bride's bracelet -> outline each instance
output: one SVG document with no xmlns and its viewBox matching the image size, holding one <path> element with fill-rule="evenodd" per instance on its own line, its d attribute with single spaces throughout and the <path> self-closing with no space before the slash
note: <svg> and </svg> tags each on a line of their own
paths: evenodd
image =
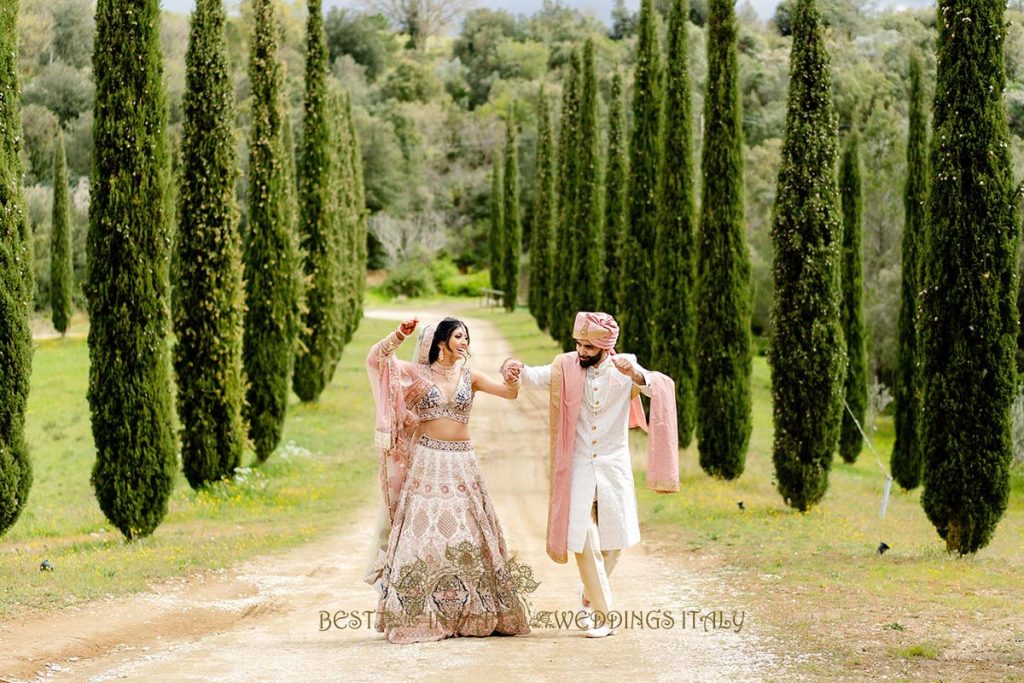
<svg viewBox="0 0 1024 683">
<path fill-rule="evenodd" d="M 400 329 L 396 329 L 390 334 L 378 343 L 378 347 L 382 356 L 389 356 L 398 348 L 408 335 L 403 335 Z"/>
</svg>

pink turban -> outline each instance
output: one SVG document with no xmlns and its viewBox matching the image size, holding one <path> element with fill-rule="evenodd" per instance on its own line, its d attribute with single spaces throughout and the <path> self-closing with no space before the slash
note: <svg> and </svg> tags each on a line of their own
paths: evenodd
<svg viewBox="0 0 1024 683">
<path fill-rule="evenodd" d="M 619 335 L 619 326 L 611 315 L 599 312 L 579 312 L 576 317 L 573 330 L 573 339 L 584 341 L 596 347 L 607 350 L 613 350 Z"/>
</svg>

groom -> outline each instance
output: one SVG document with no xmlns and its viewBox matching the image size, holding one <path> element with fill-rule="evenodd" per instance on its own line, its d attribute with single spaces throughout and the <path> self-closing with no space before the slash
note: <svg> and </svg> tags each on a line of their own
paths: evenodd
<svg viewBox="0 0 1024 683">
<path fill-rule="evenodd" d="M 565 563 L 570 549 L 575 555 L 583 586 L 581 602 L 589 617 L 581 622 L 588 637 L 602 637 L 616 633 L 608 617 L 613 604 L 608 578 L 622 550 L 640 541 L 636 500 L 628 440 L 628 427 L 639 426 L 649 431 L 647 487 L 660 492 L 678 492 L 678 445 L 674 382 L 667 376 L 641 368 L 633 355 L 615 353 L 619 330 L 613 317 L 604 313 L 581 312 L 576 316 L 573 333 L 577 351 L 560 355 L 549 365 L 530 367 L 515 359 L 508 359 L 501 368 L 508 383 L 550 388 L 550 426 L 551 457 L 547 544 L 548 555 L 556 562 Z M 651 397 L 651 426 L 648 430 L 639 393 Z"/>
</svg>

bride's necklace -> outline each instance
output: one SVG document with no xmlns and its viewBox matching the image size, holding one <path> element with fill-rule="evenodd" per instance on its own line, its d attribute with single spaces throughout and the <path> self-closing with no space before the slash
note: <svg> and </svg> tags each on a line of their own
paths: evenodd
<svg viewBox="0 0 1024 683">
<path fill-rule="evenodd" d="M 435 362 L 429 365 L 431 372 L 450 381 L 454 378 L 456 372 L 456 368 L 454 364 L 450 366 L 446 366 Z"/>
</svg>

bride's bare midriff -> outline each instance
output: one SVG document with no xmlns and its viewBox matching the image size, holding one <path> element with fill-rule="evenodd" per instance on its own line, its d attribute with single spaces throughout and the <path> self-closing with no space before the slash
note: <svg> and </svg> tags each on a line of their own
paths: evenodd
<svg viewBox="0 0 1024 683">
<path fill-rule="evenodd" d="M 420 423 L 419 428 L 419 433 L 434 439 L 450 441 L 462 441 L 470 439 L 469 424 L 459 422 L 445 418 L 439 418 Z"/>
</svg>

